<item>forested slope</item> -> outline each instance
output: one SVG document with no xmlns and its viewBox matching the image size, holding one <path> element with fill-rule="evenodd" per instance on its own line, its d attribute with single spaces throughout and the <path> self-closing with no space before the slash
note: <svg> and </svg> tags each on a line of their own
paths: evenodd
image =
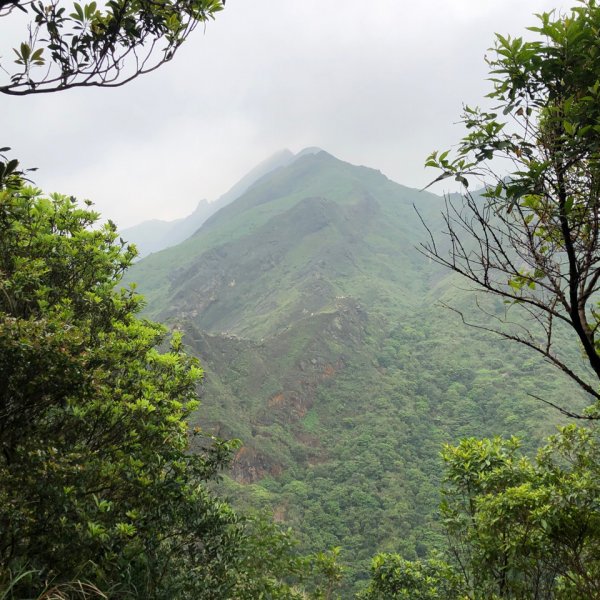
<svg viewBox="0 0 600 600">
<path fill-rule="evenodd" d="M 571 386 L 535 357 L 475 329 L 466 329 L 456 314 L 440 307 L 440 300 L 474 315 L 472 295 L 455 284 L 455 280 L 416 250 L 427 234 L 414 208 L 435 232 L 441 231 L 441 198 L 398 185 L 377 171 L 347 164 L 323 152 L 304 156 L 265 177 L 213 217 L 188 241 L 139 262 L 129 275 L 149 300 L 147 313 L 185 330 L 187 343 L 206 369 L 203 402 L 195 421 L 224 437 L 238 437 L 244 441 L 224 486 L 238 503 L 271 510 L 277 520 L 293 525 L 307 548 L 342 547 L 354 583 L 365 577 L 369 558 L 377 551 L 398 551 L 410 559 L 444 543 L 436 518 L 441 465 L 439 455 L 441 445 L 469 435 L 524 434 L 531 448 L 558 423 L 558 416 L 528 395 L 533 392 L 557 403 L 572 393 Z M 500 301 L 487 307 L 500 318 L 506 308 Z"/>
</svg>

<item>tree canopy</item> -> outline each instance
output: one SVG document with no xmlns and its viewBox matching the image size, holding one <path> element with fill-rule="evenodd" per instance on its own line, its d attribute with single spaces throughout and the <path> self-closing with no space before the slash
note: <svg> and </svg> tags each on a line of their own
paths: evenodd
<svg viewBox="0 0 600 600">
<path fill-rule="evenodd" d="M 597 501 L 600 490 L 600 445 L 597 431 L 571 425 L 561 429 L 539 452 L 534 461 L 521 453 L 517 439 L 464 440 L 456 447 L 446 446 L 443 452 L 446 470 L 442 515 L 448 532 L 453 561 L 462 575 L 465 587 L 476 598 L 569 599 L 580 598 L 593 599 L 600 598 L 600 518 Z"/>
<path fill-rule="evenodd" d="M 123 85 L 138 76 L 152 71 L 171 60 L 181 45 L 199 24 L 205 23 L 223 8 L 224 0 L 109 0 L 103 3 L 91 2 L 87 4 L 60 0 L 52 0 L 48 3 L 36 0 L 0 0 L 0 19 L 14 18 L 17 22 L 24 12 L 30 20 L 26 27 L 23 41 L 12 52 L 4 51 L 0 60 L 0 92 L 12 95 L 22 95 L 51 92 L 77 87 L 114 87 Z"/>
<path fill-rule="evenodd" d="M 467 107 L 462 120 L 469 132 L 461 141 L 457 152 L 432 153 L 426 164 L 443 170 L 437 180 L 452 177 L 464 184 L 466 190 L 460 201 L 449 200 L 445 216 L 450 245 L 449 255 L 433 237 L 423 248 L 429 256 L 475 283 L 481 289 L 504 298 L 507 308 L 525 314 L 518 330 L 502 327 L 502 315 L 489 314 L 482 326 L 530 348 L 558 367 L 596 400 L 600 399 L 597 383 L 600 373 L 600 348 L 597 333 L 600 322 L 596 296 L 600 288 L 600 77 L 600 9 L 590 0 L 563 16 L 550 13 L 539 15 L 539 26 L 529 28 L 539 36 L 532 41 L 498 35 L 489 63 L 493 89 L 488 95 L 494 105 L 489 110 Z M 554 343 L 561 328 L 575 334 L 592 373 L 590 378 L 577 369 L 565 352 L 564 344 Z M 483 195 L 469 191 L 474 179 L 484 182 Z M 561 407 L 572 417 L 576 413 L 567 406 Z"/>
</svg>

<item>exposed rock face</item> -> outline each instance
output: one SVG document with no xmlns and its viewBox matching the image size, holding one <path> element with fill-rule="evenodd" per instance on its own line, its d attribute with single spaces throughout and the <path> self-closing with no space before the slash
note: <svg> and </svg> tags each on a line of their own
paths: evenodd
<svg viewBox="0 0 600 600">
<path fill-rule="evenodd" d="M 283 469 L 282 466 L 268 460 L 264 454 L 262 455 L 250 447 L 244 445 L 237 453 L 231 467 L 231 473 L 232 477 L 241 483 L 248 484 L 254 483 L 267 475 L 276 476 L 280 475 Z"/>
<path fill-rule="evenodd" d="M 335 384 L 335 378 L 347 368 L 347 355 L 360 351 L 368 321 L 366 314 L 357 307 L 352 298 L 339 298 L 336 302 L 336 309 L 329 313 L 307 316 L 298 323 L 259 343 L 226 333 L 208 334 L 188 324 L 188 339 L 207 370 L 205 385 L 212 405 L 215 395 L 223 395 L 235 406 L 244 405 L 247 397 L 262 397 L 262 401 L 251 406 L 244 416 L 251 428 L 251 433 L 243 438 L 244 446 L 237 452 L 230 475 L 241 483 L 254 483 L 266 476 L 273 476 L 282 472 L 284 465 L 273 456 L 264 452 L 264 441 L 270 437 L 270 428 L 275 425 L 292 428 L 295 441 L 302 449 L 305 464 L 318 464 L 323 462 L 326 451 L 320 438 L 304 430 L 302 423 L 317 401 L 321 390 Z M 223 418 L 213 422 L 201 408 L 203 427 L 210 429 L 220 437 L 234 437 L 240 434 Z M 300 332 L 304 332 L 305 344 L 295 357 L 290 356 L 290 350 Z M 268 393 L 272 377 L 271 369 L 278 363 L 278 390 Z M 230 381 L 227 390 L 218 392 L 213 386 L 213 382 Z"/>
</svg>

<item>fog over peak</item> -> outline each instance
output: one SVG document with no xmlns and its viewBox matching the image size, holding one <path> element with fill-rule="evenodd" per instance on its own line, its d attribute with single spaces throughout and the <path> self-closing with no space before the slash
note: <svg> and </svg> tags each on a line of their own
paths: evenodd
<svg viewBox="0 0 600 600">
<path fill-rule="evenodd" d="M 176 219 L 190 213 L 201 198 L 218 199 L 262 158 L 285 148 L 303 148 L 315 145 L 346 161 L 380 169 L 390 178 L 408 186 L 423 187 L 434 177 L 422 167 L 426 156 L 433 150 L 451 147 L 463 133 L 457 125 L 463 103 L 478 104 L 490 87 L 484 55 L 493 42 L 495 32 L 518 36 L 527 34 L 524 28 L 535 23 L 533 13 L 568 7 L 571 3 L 557 3 L 546 0 L 479 0 L 433 0 L 422 4 L 382 0 L 367 6 L 357 0 L 284 2 L 230 0 L 214 21 L 197 30 L 170 64 L 123 87 L 109 90 L 86 89 L 22 98 L 2 97 L 3 131 L 0 146 L 9 145 L 25 167 L 36 166 L 35 182 L 46 191 L 58 191 L 94 200 L 99 211 L 125 228 L 144 219 Z M 12 47 L 27 36 L 20 22 L 4 18 L 0 24 L 0 56 L 10 56 Z"/>
</svg>

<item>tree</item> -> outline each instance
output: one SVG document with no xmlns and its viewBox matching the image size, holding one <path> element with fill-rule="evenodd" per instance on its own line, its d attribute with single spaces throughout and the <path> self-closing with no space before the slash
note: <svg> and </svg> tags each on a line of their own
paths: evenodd
<svg viewBox="0 0 600 600">
<path fill-rule="evenodd" d="M 557 17 L 552 13 L 539 15 L 540 26 L 529 28 L 540 36 L 535 41 L 499 36 L 489 62 L 493 85 L 489 98 L 496 104 L 492 109 L 466 108 L 462 119 L 469 132 L 461 141 L 456 155 L 433 152 L 426 164 L 443 170 L 437 181 L 451 176 L 464 185 L 466 191 L 459 201 L 448 198 L 445 216 L 450 250 L 447 254 L 433 237 L 422 247 L 427 255 L 473 282 L 478 288 L 503 298 L 509 311 L 519 310 L 525 315 L 516 328 L 502 326 L 498 314 L 487 314 L 487 324 L 478 325 L 531 348 L 564 372 L 597 401 L 600 397 L 597 380 L 600 376 L 600 348 L 597 334 L 600 321 L 596 295 L 600 288 L 600 104 L 600 10 L 594 0 L 589 0 L 566 15 Z M 564 345 L 556 344 L 557 330 L 566 329 L 575 334 L 592 373 L 587 377 L 568 357 Z M 471 193 L 467 187 L 474 176 L 484 180 L 484 193 Z M 569 406 L 559 408 L 570 416 L 584 417 Z"/>
<path fill-rule="evenodd" d="M 175 332 L 167 343 L 165 327 L 137 317 L 142 299 L 131 289 L 119 288 L 120 278 L 136 253 L 119 241 L 113 224 L 97 225 L 98 215 L 88 207 L 81 209 L 73 198 L 57 195 L 46 197 L 34 188 L 17 185 L 17 176 L 10 175 L 11 186 L 0 190 L 0 594 L 9 589 L 14 597 L 35 597 L 47 590 L 74 590 L 117 598 L 257 598 L 262 594 L 274 598 L 301 598 L 304 581 L 333 574 L 334 568 L 323 559 L 297 556 L 291 536 L 270 524 L 240 516 L 208 490 L 208 483 L 226 463 L 237 443 L 221 441 L 188 429 L 187 418 L 197 405 L 196 387 L 202 372 L 196 360 L 184 352 L 180 334 Z M 189 437 L 195 435 L 197 452 L 189 453 Z"/>
<path fill-rule="evenodd" d="M 567 15 L 539 14 L 540 25 L 530 29 L 540 36 L 535 41 L 499 36 L 490 61 L 493 89 L 489 96 L 496 104 L 491 110 L 466 107 L 463 120 L 469 132 L 462 140 L 455 155 L 434 152 L 426 163 L 443 171 L 437 180 L 453 177 L 466 188 L 460 198 L 448 197 L 444 216 L 448 235 L 448 251 L 432 236 L 422 248 L 425 254 L 475 284 L 476 288 L 504 299 L 508 310 L 503 317 L 488 309 L 486 323 L 469 323 L 529 347 L 561 370 L 590 395 L 594 404 L 582 413 L 569 406 L 555 407 L 568 416 L 593 421 L 588 427 L 566 426 L 549 439 L 534 461 L 521 453 L 518 439 L 469 439 L 443 449 L 446 472 L 441 511 L 449 542 L 448 561 L 455 569 L 432 578 L 430 588 L 424 587 L 423 563 L 398 563 L 398 557 L 382 557 L 375 567 L 371 588 L 392 590 L 401 597 L 429 593 L 428 598 L 447 598 L 435 581 L 450 582 L 458 574 L 460 597 L 475 600 L 571 600 L 600 598 L 600 438 L 598 427 L 600 357 L 598 292 L 600 277 L 600 11 L 594 0 L 585 0 Z M 568 334 L 577 339 L 590 372 L 584 374 L 568 352 Z M 484 189 L 474 193 L 468 190 L 473 179 L 483 179 Z M 508 322 L 508 311 L 522 312 L 512 323 Z"/>
<path fill-rule="evenodd" d="M 395 554 L 381 554 L 374 557 L 371 569 L 371 580 L 367 589 L 358 596 L 363 600 L 379 600 L 384 598 L 388 600 L 459 600 L 464 597 L 460 591 L 460 580 L 452 567 L 442 560 L 433 557 L 423 561 L 408 561 Z"/>
<path fill-rule="evenodd" d="M 535 462 L 520 453 L 518 439 L 464 440 L 456 447 L 446 446 L 443 452 L 446 470 L 442 516 L 449 536 L 452 559 L 458 566 L 470 598 L 482 599 L 497 598 L 551 600 L 585 598 L 591 600 L 600 598 L 600 518 L 597 502 L 600 492 L 600 447 L 597 431 L 571 425 L 560 430 L 539 452 Z"/>
<path fill-rule="evenodd" d="M 224 536 L 231 519 L 197 484 L 213 476 L 228 454 L 231 446 L 221 443 L 196 456 L 187 456 L 186 416 L 196 407 L 195 387 L 201 372 L 196 362 L 182 352 L 180 339 L 174 337 L 171 351 L 161 354 L 154 348 L 166 335 L 161 326 L 134 318 L 141 301 L 131 290 L 116 290 L 116 284 L 135 253 L 117 242 L 114 224 L 91 230 L 99 215 L 76 206 L 74 199 L 56 195 L 46 198 L 33 188 L 0 190 L 0 475 L 2 503 L 0 510 L 0 572 L 3 576 L 29 568 L 32 576 L 22 580 L 20 589 L 40 590 L 41 582 L 82 577 L 104 587 L 107 582 L 120 588 L 141 583 L 121 581 L 126 563 L 131 565 L 127 576 L 135 580 L 141 568 L 156 588 L 168 547 L 175 542 L 190 546 L 192 539 L 180 540 L 193 530 L 208 542 L 215 535 Z M 215 552 L 210 543 L 203 547 L 207 553 Z M 196 514 L 185 519 L 183 513 L 191 510 Z"/>
<path fill-rule="evenodd" d="M 14 51 L 14 63 L 10 66 L 6 57 L 0 64 L 0 69 L 5 75 L 4 83 L 0 82 L 0 92 L 15 95 L 52 92 L 77 87 L 115 87 L 123 85 L 138 76 L 152 71 L 171 59 L 193 30 L 201 23 L 205 23 L 223 8 L 224 0 L 112 0 L 100 5 L 94 0 L 88 4 L 68 3 L 56 0 L 45 3 L 40 0 L 0 0 L 0 18 L 19 16 L 22 11 L 31 19 L 27 27 L 27 37 Z"/>
</svg>

